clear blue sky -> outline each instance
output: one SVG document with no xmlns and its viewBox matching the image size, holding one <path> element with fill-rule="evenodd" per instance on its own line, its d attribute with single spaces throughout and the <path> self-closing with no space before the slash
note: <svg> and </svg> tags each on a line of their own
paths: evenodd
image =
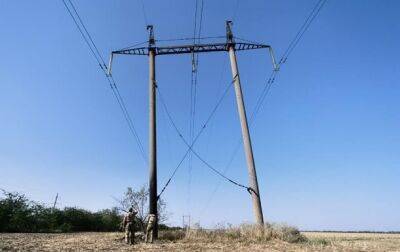
<svg viewBox="0 0 400 252">
<path fill-rule="evenodd" d="M 398 1 L 329 0 L 281 71 L 251 131 L 265 218 L 272 222 L 284 222 L 306 229 L 371 230 L 400 230 L 400 156 L 400 112 L 400 62 L 400 25 Z M 147 182 L 148 173 L 105 78 L 97 66 L 61 1 L 0 1 L 1 48 L 0 75 L 0 188 L 26 193 L 31 199 L 51 204 L 56 193 L 60 193 L 60 206 L 77 206 L 93 210 L 114 206 L 111 196 L 120 196 L 127 186 L 137 187 Z M 220 179 L 194 158 L 190 188 L 187 161 L 165 193 L 172 224 L 181 224 L 182 214 L 191 214 L 193 219 L 206 227 L 220 222 L 237 223 L 253 220 L 250 197 L 247 192 L 223 181 L 213 199 L 208 200 Z M 316 1 L 258 1 L 240 1 L 233 29 L 236 36 L 271 44 L 280 57 Z M 140 1 L 75 1 L 75 4 L 104 57 L 108 58 L 109 52 L 148 39 Z M 147 57 L 120 57 L 114 61 L 113 72 L 147 151 L 148 104 Z M 195 147 L 210 163 L 223 170 L 240 136 L 240 130 L 233 90 L 229 91 L 214 119 Z M 179 126 L 188 136 L 191 62 L 190 55 L 157 58 L 157 81 Z M 144 1 L 148 21 L 155 25 L 156 38 L 163 39 L 193 36 L 194 1 Z M 231 78 L 227 53 L 200 55 L 196 130 L 209 113 L 222 89 Z M 271 69 L 268 55 L 263 51 L 238 52 L 239 65 L 247 109 L 251 111 Z M 186 149 L 169 124 L 163 110 L 158 111 L 159 189 L 163 185 Z M 225 35 L 224 20 L 232 18 L 236 1 L 218 1 L 204 0 L 203 36 Z M 240 149 L 227 175 L 243 183 L 247 183 L 247 171 L 243 150 Z"/>
</svg>

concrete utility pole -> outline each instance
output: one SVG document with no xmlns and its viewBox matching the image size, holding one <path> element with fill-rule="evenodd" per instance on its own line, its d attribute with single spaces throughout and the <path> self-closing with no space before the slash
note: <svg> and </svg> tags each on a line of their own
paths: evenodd
<svg viewBox="0 0 400 252">
<path fill-rule="evenodd" d="M 263 217 L 260 197 L 255 166 L 246 114 L 241 87 L 235 52 L 240 51 L 267 48 L 270 54 L 275 71 L 277 68 L 271 46 L 263 44 L 251 43 L 235 42 L 233 36 L 231 29 L 231 21 L 226 21 L 227 41 L 223 43 L 201 44 L 178 45 L 170 46 L 155 46 L 153 30 L 153 26 L 148 26 L 149 36 L 149 43 L 148 47 L 140 47 L 118 50 L 112 52 L 108 69 L 110 75 L 113 55 L 117 54 L 122 55 L 141 55 L 149 57 L 149 103 L 150 101 L 149 119 L 149 202 L 150 214 L 155 214 L 157 217 L 157 167 L 156 144 L 156 92 L 155 69 L 155 56 L 164 55 L 190 54 L 212 52 L 228 52 L 230 57 L 236 95 L 238 109 L 241 125 L 250 181 L 248 189 L 252 196 L 253 206 L 255 217 L 258 224 L 263 224 Z M 158 229 L 157 222 L 154 230 L 153 237 L 157 239 Z"/>
<path fill-rule="evenodd" d="M 153 29 L 153 26 L 150 25 L 146 27 L 149 32 L 149 94 L 149 213 L 158 216 L 157 213 L 157 150 L 156 145 L 157 145 L 156 122 L 156 90 L 155 67 L 155 57 L 156 53 L 154 48 L 155 44 Z M 154 240 L 158 238 L 158 219 L 157 217 L 155 226 L 152 231 Z"/>
<path fill-rule="evenodd" d="M 248 168 L 249 182 L 250 187 L 253 189 L 250 193 L 251 193 L 253 205 L 253 209 L 257 224 L 263 225 L 264 223 L 261 203 L 257 177 L 253 153 L 246 112 L 244 102 L 240 81 L 240 77 L 237 63 L 235 50 L 233 36 L 231 29 L 231 21 L 226 21 L 227 37 L 228 49 L 231 65 L 232 75 L 234 79 L 234 85 L 235 89 L 236 99 L 241 126 L 242 132 L 243 141 L 247 163 Z"/>
</svg>

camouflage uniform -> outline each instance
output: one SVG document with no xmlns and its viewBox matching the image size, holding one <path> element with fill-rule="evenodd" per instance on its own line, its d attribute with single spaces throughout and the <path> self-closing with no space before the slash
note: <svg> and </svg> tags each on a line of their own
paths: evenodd
<svg viewBox="0 0 400 252">
<path fill-rule="evenodd" d="M 149 214 L 147 218 L 147 222 L 146 233 L 145 241 L 146 243 L 149 242 L 153 243 L 153 230 L 155 226 L 157 219 L 156 215 L 154 214 Z"/>
<path fill-rule="evenodd" d="M 131 208 L 128 213 L 124 216 L 123 223 L 125 231 L 125 239 L 126 243 L 134 244 L 134 222 L 134 218 L 136 214 L 136 212 Z"/>
</svg>

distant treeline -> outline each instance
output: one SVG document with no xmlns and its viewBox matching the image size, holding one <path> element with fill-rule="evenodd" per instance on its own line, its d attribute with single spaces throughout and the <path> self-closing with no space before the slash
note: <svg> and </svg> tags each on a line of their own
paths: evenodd
<svg viewBox="0 0 400 252">
<path fill-rule="evenodd" d="M 95 212 L 88 211 L 77 207 L 67 207 L 63 209 L 53 209 L 42 204 L 31 201 L 23 194 L 3 191 L 0 192 L 0 232 L 72 232 L 93 231 L 98 232 L 113 231 L 117 231 L 121 229 L 122 214 L 117 208 L 107 209 Z M 159 229 L 172 229 L 164 225 L 160 225 Z M 136 221 L 136 231 L 142 229 Z"/>
<path fill-rule="evenodd" d="M 119 212 L 116 208 L 93 212 L 74 207 L 67 207 L 63 209 L 54 209 L 29 200 L 22 194 L 3 191 L 0 200 L 0 232 L 66 232 L 89 231 L 116 231 L 120 228 L 121 216 Z"/>
</svg>

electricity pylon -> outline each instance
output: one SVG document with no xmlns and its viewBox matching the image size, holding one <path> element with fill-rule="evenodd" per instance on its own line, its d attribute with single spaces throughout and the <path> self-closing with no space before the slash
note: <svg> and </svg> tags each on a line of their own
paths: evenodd
<svg viewBox="0 0 400 252">
<path fill-rule="evenodd" d="M 278 70 L 273 53 L 272 47 L 264 44 L 235 42 L 231 27 L 232 21 L 226 21 L 226 43 L 198 44 L 166 46 L 159 47 L 155 45 L 153 26 L 146 26 L 149 33 L 149 42 L 147 47 L 141 47 L 112 51 L 109 66 L 109 74 L 111 74 L 111 68 L 113 56 L 118 54 L 123 55 L 147 55 L 149 58 L 149 213 L 157 215 L 157 170 L 156 125 L 156 90 L 155 67 L 155 57 L 163 55 L 191 54 L 198 53 L 214 52 L 225 51 L 229 53 L 232 73 L 234 80 L 236 99 L 242 132 L 243 141 L 248 169 L 250 193 L 252 198 L 253 208 L 254 213 L 257 224 L 263 225 L 264 223 L 260 195 L 250 135 L 244 101 L 241 86 L 239 73 L 236 56 L 236 51 L 268 48 L 270 54 L 274 70 Z M 156 227 L 153 231 L 153 238 L 158 238 L 158 221 Z"/>
</svg>

